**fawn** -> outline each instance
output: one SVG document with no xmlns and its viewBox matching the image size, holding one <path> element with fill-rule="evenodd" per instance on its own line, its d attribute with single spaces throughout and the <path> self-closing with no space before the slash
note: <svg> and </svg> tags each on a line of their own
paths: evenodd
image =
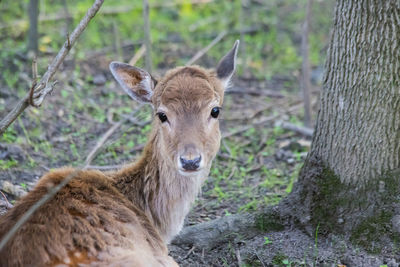
<svg viewBox="0 0 400 267">
<path fill-rule="evenodd" d="M 139 160 L 117 171 L 104 173 L 96 170 L 75 170 L 71 168 L 64 168 L 51 171 L 42 177 L 34 189 L 23 198 L 6 214 L 0 218 L 0 239 L 4 236 L 20 217 L 35 203 L 47 193 L 50 188 L 58 184 L 70 174 L 76 172 L 75 177 L 50 200 L 38 209 L 27 222 L 17 232 L 0 253 L 0 266 L 179 266 L 168 254 L 167 245 L 182 228 L 184 219 L 209 173 L 211 163 L 219 148 L 221 138 L 218 117 L 223 102 L 224 92 L 235 70 L 236 58 L 239 43 L 237 40 L 232 49 L 221 59 L 215 71 L 196 66 L 180 67 L 170 70 L 157 82 L 147 71 L 122 63 L 114 62 L 110 63 L 110 70 L 117 81 L 130 97 L 138 101 L 151 104 L 155 114 L 149 139 Z"/>
</svg>

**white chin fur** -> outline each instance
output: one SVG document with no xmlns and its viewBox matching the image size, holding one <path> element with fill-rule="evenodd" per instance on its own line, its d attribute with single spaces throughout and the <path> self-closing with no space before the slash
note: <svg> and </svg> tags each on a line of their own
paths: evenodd
<svg viewBox="0 0 400 267">
<path fill-rule="evenodd" d="M 182 169 L 177 170 L 179 171 L 179 175 L 180 174 L 183 176 L 196 176 L 200 174 L 201 173 L 201 169 L 199 169 L 196 171 L 186 171 Z"/>
</svg>

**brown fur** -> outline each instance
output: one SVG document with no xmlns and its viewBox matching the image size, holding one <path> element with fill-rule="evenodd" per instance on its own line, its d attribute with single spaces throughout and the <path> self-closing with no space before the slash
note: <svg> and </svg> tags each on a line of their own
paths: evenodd
<svg viewBox="0 0 400 267">
<path fill-rule="evenodd" d="M 209 118 L 210 102 L 215 101 L 217 105 L 222 105 L 223 97 L 222 85 L 214 72 L 197 67 L 184 67 L 171 70 L 157 85 L 151 98 L 156 112 L 161 106 L 168 109 L 169 127 L 162 123 L 155 117 L 149 140 L 139 161 L 115 172 L 104 173 L 92 170 L 79 171 L 75 177 L 49 201 L 36 211 L 27 223 L 23 225 L 0 253 L 0 266 L 178 266 L 168 255 L 166 245 L 180 229 L 191 204 L 200 190 L 201 184 L 208 175 L 211 163 L 219 147 L 220 134 L 218 120 L 213 121 Z M 21 216 L 53 186 L 59 183 L 74 171 L 71 167 L 50 172 L 42 177 L 36 187 L 11 210 L 0 219 L 0 237 L 4 236 Z M 176 156 L 188 143 L 193 144 L 205 156 L 205 167 L 201 174 L 196 176 L 183 176 L 178 174 L 175 165 Z"/>
</svg>

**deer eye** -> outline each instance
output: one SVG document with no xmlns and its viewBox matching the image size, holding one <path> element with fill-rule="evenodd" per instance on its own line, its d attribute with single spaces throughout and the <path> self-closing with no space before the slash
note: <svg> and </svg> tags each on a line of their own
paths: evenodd
<svg viewBox="0 0 400 267">
<path fill-rule="evenodd" d="M 216 107 L 212 108 L 211 112 L 211 116 L 214 118 L 217 118 L 218 117 L 220 112 L 220 108 L 219 107 Z"/>
<path fill-rule="evenodd" d="M 162 123 L 166 122 L 168 119 L 165 113 L 161 112 L 158 112 L 157 114 L 159 118 Z"/>
</svg>

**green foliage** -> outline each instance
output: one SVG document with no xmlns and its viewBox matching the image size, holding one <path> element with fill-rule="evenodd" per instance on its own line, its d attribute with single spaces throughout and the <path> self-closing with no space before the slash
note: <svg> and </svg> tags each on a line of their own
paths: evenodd
<svg viewBox="0 0 400 267">
<path fill-rule="evenodd" d="M 181 47 L 186 46 L 196 51 L 209 44 L 214 37 L 224 30 L 233 31 L 225 39 L 208 52 L 207 57 L 215 63 L 220 58 L 223 52 L 230 48 L 234 40 L 238 38 L 241 29 L 250 30 L 250 33 L 244 35 L 244 44 L 240 55 L 242 59 L 239 73 L 245 71 L 259 78 L 272 78 L 275 74 L 290 75 L 299 70 L 301 61 L 300 49 L 301 25 L 304 19 L 306 1 L 281 0 L 272 0 L 262 4 L 252 3 L 241 10 L 241 1 L 213 1 L 206 4 L 193 5 L 190 1 L 180 1 L 180 4 L 174 5 L 175 1 L 170 4 L 160 0 L 152 0 L 150 4 L 151 38 L 153 45 L 153 65 L 163 65 L 168 55 L 164 54 L 164 43 L 179 41 Z M 103 5 L 99 13 L 89 25 L 76 45 L 74 53 L 79 58 L 84 58 L 86 53 L 84 52 L 113 46 L 117 35 L 123 41 L 136 42 L 143 39 L 142 7 L 140 2 L 108 0 Z M 20 36 L 25 36 L 28 29 L 26 9 L 29 1 L 17 2 L 10 2 L 1 9 L 5 10 L 0 20 L 0 24 L 12 27 L 13 30 L 7 31 L 5 40 L 0 43 L 0 59 L 5 52 L 9 56 L 26 49 L 26 40 Z M 326 10 L 332 10 L 333 1 L 314 2 L 313 8 L 312 23 L 310 38 L 310 59 L 313 66 L 321 65 L 324 58 L 324 45 L 328 36 L 331 15 Z M 39 48 L 41 52 L 56 52 L 66 39 L 65 20 L 40 20 L 39 29 L 41 36 L 39 42 Z M 69 11 L 74 18 L 69 30 L 78 23 L 87 10 L 93 4 L 92 0 L 71 0 L 67 2 Z M 54 14 L 61 14 L 65 11 L 61 1 L 41 0 L 40 5 L 41 14 L 47 16 Z M 7 82 L 12 88 L 18 78 L 13 73 L 7 73 Z M 176 65 L 185 63 L 192 54 L 188 54 L 174 59 Z M 220 16 L 223 9 L 224 16 Z M 242 12 L 242 21 L 239 19 Z M 139 65 L 144 63 L 139 60 Z"/>
<path fill-rule="evenodd" d="M 0 160 L 0 170 L 5 170 L 9 169 L 18 165 L 18 162 L 16 160 L 12 159 L 8 160 Z"/>
<path fill-rule="evenodd" d="M 268 237 L 264 237 L 264 245 L 268 245 L 272 243 L 272 242 Z"/>
<path fill-rule="evenodd" d="M 291 264 L 287 256 L 282 253 L 278 253 L 273 257 L 272 262 L 272 264 L 275 266 L 290 266 Z"/>
<path fill-rule="evenodd" d="M 29 189 L 27 188 L 27 184 L 23 183 L 20 183 L 20 186 L 25 190 Z"/>
<path fill-rule="evenodd" d="M 13 126 L 9 126 L 5 132 L 4 132 L 2 136 L 0 136 L 0 142 L 10 143 L 14 143 L 16 141 L 17 137 L 17 132 L 15 131 Z"/>
</svg>

